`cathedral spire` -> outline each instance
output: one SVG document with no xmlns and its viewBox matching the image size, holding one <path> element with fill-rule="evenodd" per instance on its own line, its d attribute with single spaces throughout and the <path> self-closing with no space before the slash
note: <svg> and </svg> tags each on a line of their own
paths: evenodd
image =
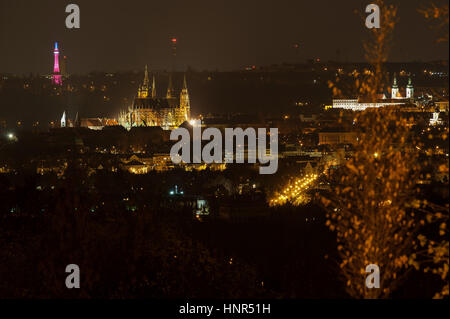
<svg viewBox="0 0 450 319">
<path fill-rule="evenodd" d="M 172 80 L 172 74 L 169 74 L 169 80 L 167 92 L 167 96 L 166 94 L 167 99 L 171 99 L 175 97 L 174 92 L 174 90 Z"/>
<path fill-rule="evenodd" d="M 184 75 L 183 90 L 187 91 L 185 92 L 188 93 L 187 81 L 186 74 L 184 74 Z"/>
<path fill-rule="evenodd" d="M 183 87 L 181 92 L 181 96 L 183 99 L 183 96 L 187 98 L 188 100 L 189 98 L 189 94 L 187 82 L 186 74 L 184 74 Z"/>
<path fill-rule="evenodd" d="M 152 98 L 155 99 L 156 97 L 156 81 L 155 76 L 153 76 L 152 91 Z"/>
<path fill-rule="evenodd" d="M 81 122 L 79 117 L 79 113 L 77 111 L 74 124 L 76 126 L 74 127 L 79 127 L 81 126 Z"/>
<path fill-rule="evenodd" d="M 190 121 L 190 99 L 188 90 L 186 74 L 184 74 L 183 88 L 180 94 L 180 108 L 182 112 L 183 121 Z"/>
<path fill-rule="evenodd" d="M 141 98 L 148 98 L 149 92 L 149 82 L 150 84 L 149 77 L 148 67 L 146 64 L 145 68 L 145 72 L 144 81 L 142 85 L 142 86 L 139 87 L 138 93 L 138 97 Z"/>
<path fill-rule="evenodd" d="M 149 76 L 148 69 L 148 65 L 146 65 L 145 68 L 145 74 L 144 81 L 143 85 L 148 87 L 149 83 Z"/>
</svg>

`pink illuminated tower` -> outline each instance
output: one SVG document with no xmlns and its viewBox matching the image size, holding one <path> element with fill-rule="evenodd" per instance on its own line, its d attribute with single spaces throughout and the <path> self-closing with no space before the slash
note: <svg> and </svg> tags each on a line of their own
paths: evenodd
<svg viewBox="0 0 450 319">
<path fill-rule="evenodd" d="M 60 71 L 59 60 L 59 53 L 58 44 L 59 43 L 55 42 L 54 57 L 54 61 L 53 80 L 53 84 L 56 85 L 61 86 L 62 84 L 62 76 Z"/>
</svg>

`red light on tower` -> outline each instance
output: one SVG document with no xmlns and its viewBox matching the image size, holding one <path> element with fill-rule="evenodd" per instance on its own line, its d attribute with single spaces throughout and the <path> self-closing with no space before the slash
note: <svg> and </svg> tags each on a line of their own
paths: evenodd
<svg viewBox="0 0 450 319">
<path fill-rule="evenodd" d="M 173 36 L 170 39 L 171 44 L 172 56 L 172 70 L 174 71 L 176 69 L 176 65 L 177 49 L 177 43 L 178 41 L 177 37 Z"/>
</svg>

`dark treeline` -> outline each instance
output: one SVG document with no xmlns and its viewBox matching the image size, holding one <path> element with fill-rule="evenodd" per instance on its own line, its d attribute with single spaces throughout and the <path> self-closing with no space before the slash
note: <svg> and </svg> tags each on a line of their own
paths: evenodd
<svg viewBox="0 0 450 319">
<path fill-rule="evenodd" d="M 69 168 L 63 179 L 57 182 L 46 176 L 47 184 L 55 186 L 38 190 L 45 181 L 32 174 L 23 173 L 19 176 L 0 175 L 0 298 L 254 298 L 348 298 L 339 274 L 335 237 L 324 225 L 324 212 L 313 203 L 303 207 L 265 208 L 265 215 L 243 217 L 250 207 L 257 207 L 256 201 L 262 201 L 248 196 L 229 196 L 219 201 L 230 206 L 234 217 L 226 219 L 220 218 L 219 207 L 212 202 L 211 215 L 200 221 L 193 217 L 192 210 L 167 206 L 166 186 L 171 184 L 157 175 L 140 176 L 138 180 L 122 174 L 99 173 L 91 176 L 89 181 L 77 168 Z M 414 272 L 403 288 L 396 293 L 399 297 L 432 296 L 434 292 L 433 277 Z M 65 285 L 65 266 L 76 263 L 81 268 L 81 290 L 68 290 Z M 143 193 L 131 192 L 143 185 L 147 185 Z"/>
</svg>

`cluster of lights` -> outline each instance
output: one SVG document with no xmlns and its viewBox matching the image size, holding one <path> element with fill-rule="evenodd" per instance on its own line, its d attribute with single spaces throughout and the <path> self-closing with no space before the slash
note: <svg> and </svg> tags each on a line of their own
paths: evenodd
<svg viewBox="0 0 450 319">
<path fill-rule="evenodd" d="M 307 200 L 306 192 L 310 189 L 311 185 L 317 180 L 318 176 L 316 173 L 311 175 L 306 175 L 305 177 L 296 179 L 293 183 L 286 186 L 282 193 L 275 198 L 270 201 L 270 206 L 281 206 L 287 203 L 291 203 L 292 205 L 297 206 L 304 204 Z"/>
</svg>

